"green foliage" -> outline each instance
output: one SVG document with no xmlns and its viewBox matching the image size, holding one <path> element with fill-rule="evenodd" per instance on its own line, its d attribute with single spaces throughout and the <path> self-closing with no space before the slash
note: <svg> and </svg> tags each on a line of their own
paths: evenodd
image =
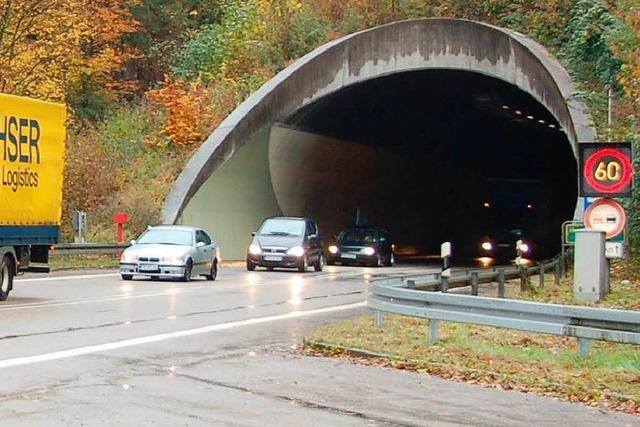
<svg viewBox="0 0 640 427">
<path fill-rule="evenodd" d="M 207 25 L 185 44 L 184 48 L 176 57 L 176 65 L 173 69 L 174 74 L 178 79 L 191 80 L 201 79 L 205 81 L 213 80 L 220 72 L 224 63 L 233 55 L 234 40 L 242 39 L 248 32 L 252 16 L 255 12 L 255 7 L 249 2 L 244 3 L 226 2 L 221 8 L 222 19 L 219 23 Z"/>
<path fill-rule="evenodd" d="M 579 0 L 570 12 L 572 16 L 567 25 L 568 40 L 561 50 L 561 54 L 566 60 L 574 72 L 581 78 L 588 81 L 595 77 L 599 83 L 606 85 L 614 85 L 623 62 L 613 52 L 612 46 L 624 31 L 622 21 L 617 17 L 613 15 L 604 0 Z"/>
</svg>

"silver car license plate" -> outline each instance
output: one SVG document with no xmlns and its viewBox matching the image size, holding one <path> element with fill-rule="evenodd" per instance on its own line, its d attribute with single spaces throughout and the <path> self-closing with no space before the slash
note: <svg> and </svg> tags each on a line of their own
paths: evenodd
<svg viewBox="0 0 640 427">
<path fill-rule="evenodd" d="M 158 264 L 141 263 L 139 266 L 139 271 L 149 272 L 152 271 L 158 271 L 159 269 Z"/>
<path fill-rule="evenodd" d="M 281 256 L 265 256 L 264 259 L 265 261 L 269 261 L 273 262 L 282 261 L 283 259 L 283 257 Z"/>
<path fill-rule="evenodd" d="M 356 259 L 356 254 L 346 253 L 345 253 L 341 255 L 341 258 L 348 259 Z"/>
</svg>

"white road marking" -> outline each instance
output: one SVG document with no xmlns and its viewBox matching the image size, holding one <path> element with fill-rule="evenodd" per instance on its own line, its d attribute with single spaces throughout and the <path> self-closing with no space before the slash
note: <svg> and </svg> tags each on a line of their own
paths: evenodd
<svg viewBox="0 0 640 427">
<path fill-rule="evenodd" d="M 358 308 L 366 306 L 366 302 L 350 304 L 303 311 L 295 311 L 283 314 L 218 324 L 143 337 L 118 341 L 102 344 L 75 348 L 43 354 L 0 360 L 0 369 L 4 368 L 20 366 L 75 357 L 85 355 L 147 344 L 196 335 L 242 327 L 290 319 L 305 317 L 321 314 Z"/>
<path fill-rule="evenodd" d="M 94 278 L 115 277 L 121 275 L 118 273 L 102 273 L 100 274 L 94 274 L 66 276 L 57 276 L 42 278 L 17 279 L 13 282 L 19 284 L 21 283 L 34 282 L 56 281 L 61 280 L 70 280 L 89 279 Z"/>
</svg>

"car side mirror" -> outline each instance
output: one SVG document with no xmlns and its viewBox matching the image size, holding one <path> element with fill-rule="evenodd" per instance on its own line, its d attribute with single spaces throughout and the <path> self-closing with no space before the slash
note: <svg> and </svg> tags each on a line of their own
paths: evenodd
<svg viewBox="0 0 640 427">
<path fill-rule="evenodd" d="M 138 242 L 134 239 L 130 241 L 131 246 L 132 245 L 134 245 Z"/>
<path fill-rule="evenodd" d="M 196 247 L 198 248 L 202 248 L 202 247 L 206 246 L 205 242 L 200 241 L 196 243 Z"/>
<path fill-rule="evenodd" d="M 257 233 L 255 232 L 251 232 L 251 236 L 254 237 L 255 237 Z"/>
</svg>

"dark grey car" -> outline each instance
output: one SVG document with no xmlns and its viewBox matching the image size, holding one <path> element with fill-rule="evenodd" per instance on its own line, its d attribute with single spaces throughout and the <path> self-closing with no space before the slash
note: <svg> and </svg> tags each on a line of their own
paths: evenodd
<svg viewBox="0 0 640 427">
<path fill-rule="evenodd" d="M 277 268 L 295 268 L 302 272 L 306 272 L 311 265 L 317 271 L 322 271 L 324 264 L 324 258 L 321 235 L 315 222 L 307 218 L 291 217 L 275 217 L 265 220 L 257 232 L 253 234 L 253 239 L 247 251 L 246 262 L 247 270 L 252 271 L 257 267 L 264 267 L 270 270 Z"/>
</svg>

